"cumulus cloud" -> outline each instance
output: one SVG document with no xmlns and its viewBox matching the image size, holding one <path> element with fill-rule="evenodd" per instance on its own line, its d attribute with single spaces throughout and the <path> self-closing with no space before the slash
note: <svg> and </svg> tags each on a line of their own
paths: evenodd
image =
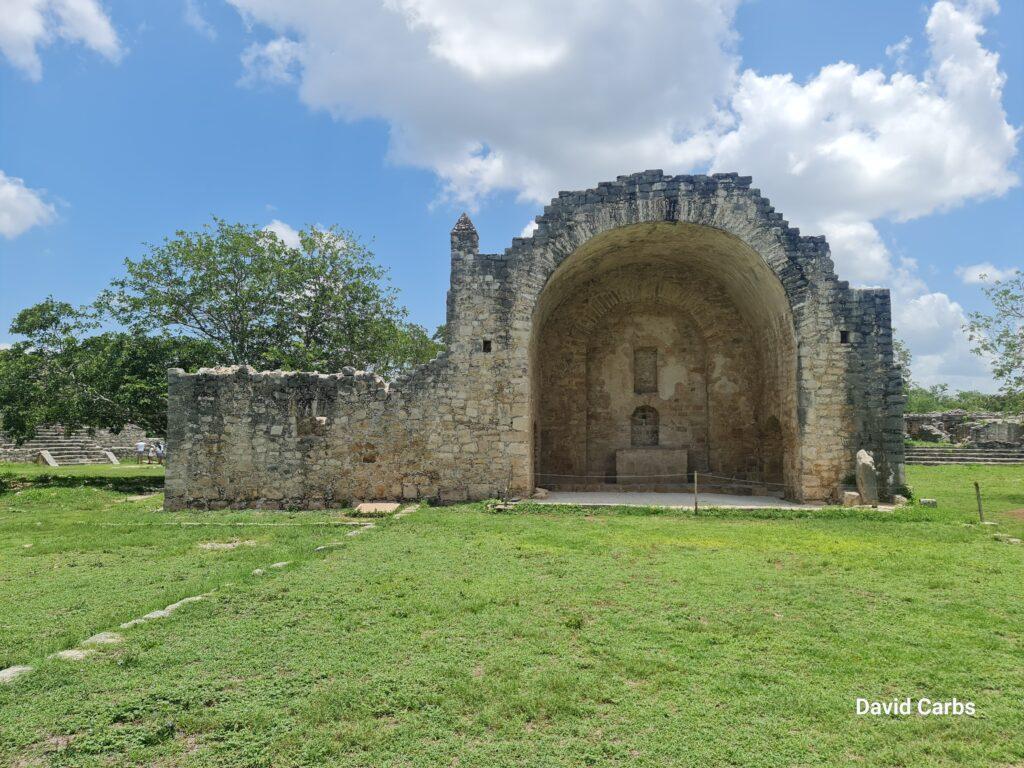
<svg viewBox="0 0 1024 768">
<path fill-rule="evenodd" d="M 488 3 L 471 0 L 355 0 L 343 5 L 304 0 L 230 0 L 253 25 L 269 28 L 274 36 L 268 43 L 256 43 L 243 54 L 246 83 L 260 78 L 279 83 L 298 76 L 301 101 L 343 119 L 384 118 L 391 124 L 390 160 L 433 170 L 444 180 L 448 197 L 472 208 L 495 189 L 515 190 L 525 201 L 544 202 L 560 188 L 585 186 L 632 168 L 688 167 L 699 160 L 698 147 L 683 138 L 707 126 L 731 90 L 738 60 L 733 51 L 733 14 L 738 0 L 650 0 L 624 5 L 614 0 L 579 0 Z"/>
<path fill-rule="evenodd" d="M 54 220 L 56 213 L 54 206 L 44 200 L 41 192 L 27 187 L 21 178 L 8 176 L 0 169 L 0 234 L 8 239 L 12 239 L 33 227 L 46 224 Z"/>
<path fill-rule="evenodd" d="M 287 84 L 295 81 L 297 77 L 296 72 L 299 64 L 302 49 L 299 44 L 285 37 L 280 37 L 263 44 L 254 43 L 243 52 L 241 57 L 244 73 L 239 82 L 243 85 L 254 86 L 262 82 L 272 84 Z"/>
<path fill-rule="evenodd" d="M 912 40 L 909 36 L 904 36 L 899 42 L 890 45 L 885 48 L 885 54 L 888 58 L 892 59 L 898 70 L 902 70 L 906 67 L 908 54 Z"/>
<path fill-rule="evenodd" d="M 288 224 L 278 219 L 274 219 L 262 229 L 272 232 L 286 245 L 292 248 L 298 248 L 300 244 L 299 232 Z"/>
<path fill-rule="evenodd" d="M 927 386 L 942 383 L 948 384 L 953 390 L 966 389 L 994 390 L 987 360 L 974 354 L 962 329 L 967 319 L 963 307 L 943 293 L 926 293 L 899 303 L 894 308 L 894 323 L 913 354 L 912 369 L 915 381 Z"/>
<path fill-rule="evenodd" d="M 212 26 L 202 13 L 198 0 L 184 0 L 183 18 L 186 24 L 199 34 L 212 41 L 216 39 L 217 35 L 216 29 Z"/>
<path fill-rule="evenodd" d="M 1008 123 L 1001 99 L 1005 76 L 999 69 L 999 57 L 982 45 L 982 19 L 997 8 L 994 2 L 955 3 L 941 0 L 933 5 L 925 27 L 931 64 L 921 77 L 899 72 L 888 76 L 876 69 L 862 71 L 847 62 L 830 65 L 802 85 L 788 75 L 763 76 L 744 71 L 731 102 L 737 125 L 714 138 L 713 170 L 739 168 L 760 181 L 779 209 L 805 230 L 827 235 L 839 274 L 857 284 L 893 286 L 895 323 L 916 356 L 915 374 L 922 383 L 989 381 L 985 361 L 971 354 L 962 330 L 964 309 L 944 293 L 931 293 L 912 265 L 895 260 L 874 226 L 877 220 L 905 221 L 951 208 L 970 200 L 1001 195 L 1019 182 L 1009 165 L 1015 155 L 1019 131 Z M 888 53 L 905 57 L 907 46 L 900 43 Z"/>
<path fill-rule="evenodd" d="M 114 62 L 119 60 L 123 51 L 116 32 L 98 0 L 5 0 L 0 17 L 0 50 L 11 64 L 23 71 L 31 80 L 38 81 L 42 76 L 42 64 L 38 50 L 59 38 L 84 45 Z"/>
<path fill-rule="evenodd" d="M 444 182 L 447 198 L 473 208 L 496 190 L 513 190 L 523 200 L 544 204 L 560 189 L 585 187 L 627 171 L 658 167 L 677 172 L 708 170 L 749 173 L 796 227 L 828 236 L 839 275 L 859 285 L 892 285 L 900 331 L 922 311 L 937 313 L 935 326 L 915 327 L 912 348 L 946 338 L 945 352 L 928 353 L 936 375 L 985 376 L 983 362 L 963 354 L 962 307 L 944 294 L 931 292 L 911 260 L 895 258 L 878 231 L 877 221 L 906 221 L 1002 194 L 1019 182 L 1011 166 L 1019 131 L 1008 123 L 1002 101 L 1005 78 L 997 56 L 983 44 L 985 17 L 999 10 L 995 0 L 938 0 L 930 9 L 924 32 L 929 63 L 920 75 L 904 71 L 911 42 L 909 36 L 887 48 L 895 73 L 837 61 L 801 83 L 790 74 L 766 74 L 740 69 L 733 23 L 736 0 L 650 0 L 623 5 L 612 0 L 569 0 L 555 5 L 537 0 L 500 4 L 460 0 L 355 0 L 343 9 L 311 0 L 229 0 L 255 28 L 270 29 L 270 42 L 254 43 L 243 55 L 244 81 L 295 82 L 302 102 L 347 120 L 371 117 L 387 119 L 391 130 L 390 160 L 433 170 Z"/>
<path fill-rule="evenodd" d="M 957 267 L 955 271 L 964 283 L 970 285 L 990 284 L 996 281 L 1005 280 L 1013 276 L 1019 269 L 1015 267 L 1010 267 L 1003 269 L 999 268 L 988 262 L 983 262 L 978 264 Z"/>
</svg>

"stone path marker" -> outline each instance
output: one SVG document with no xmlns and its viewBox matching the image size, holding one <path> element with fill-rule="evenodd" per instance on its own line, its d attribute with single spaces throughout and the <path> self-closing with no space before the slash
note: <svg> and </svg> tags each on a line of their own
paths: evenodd
<svg viewBox="0 0 1024 768">
<path fill-rule="evenodd" d="M 81 643 L 82 646 L 96 646 L 120 644 L 124 641 L 124 637 L 120 633 L 106 631 L 98 633 L 88 638 Z"/>
<path fill-rule="evenodd" d="M 197 547 L 204 550 L 216 551 L 227 550 L 231 550 L 243 545 L 246 546 L 255 546 L 257 542 L 253 540 L 247 540 L 243 541 L 237 540 L 226 542 L 204 542 L 197 544 Z"/>
<path fill-rule="evenodd" d="M 68 661 L 82 661 L 96 653 L 96 647 L 120 644 L 124 642 L 124 637 L 119 632 L 105 631 L 94 635 L 81 642 L 80 647 L 62 650 L 49 655 L 47 658 Z M 184 598 L 161 609 L 152 611 L 139 618 L 122 623 L 119 628 L 129 629 L 140 624 L 169 616 L 185 605 L 207 599 L 213 593 L 206 593 Z M 397 503 L 369 503 L 359 506 L 367 508 L 363 512 L 381 514 L 394 513 L 394 518 L 400 518 L 419 509 L 420 504 L 408 504 L 404 506 Z M 5 684 L 33 671 L 33 667 L 26 665 L 16 665 L 0 671 L 0 684 Z M 234 540 L 230 542 L 208 542 L 197 545 L 202 548 L 215 550 L 224 549 L 232 549 L 240 545 L 253 545 L 257 542 L 248 540 L 244 541 Z M 253 575 L 263 575 L 270 569 L 282 569 L 289 565 L 291 561 L 280 561 L 252 571 Z M 360 525 L 346 535 L 353 536 L 377 526 L 372 522 L 345 522 L 349 524 Z M 331 542 L 314 548 L 319 552 L 343 542 Z"/>
<path fill-rule="evenodd" d="M 402 509 L 393 516 L 397 519 L 399 519 L 410 514 L 415 511 L 419 508 L 419 504 L 411 504 Z"/>
<path fill-rule="evenodd" d="M 201 601 L 208 597 L 209 593 L 200 595 L 187 597 L 169 605 L 162 609 L 155 610 L 139 618 L 120 624 L 121 628 L 125 629 L 157 619 L 169 616 L 181 607 L 190 603 Z"/>
<path fill-rule="evenodd" d="M 258 568 L 253 570 L 251 574 L 257 576 L 265 574 L 268 569 L 281 569 L 285 567 L 290 564 L 290 561 L 284 561 L 278 562 L 269 565 L 264 568 Z"/>
<path fill-rule="evenodd" d="M 91 649 L 83 649 L 75 648 L 60 651 L 50 655 L 50 658 L 71 661 L 82 661 L 96 652 Z"/>
<path fill-rule="evenodd" d="M 398 503 L 390 502 L 365 502 L 358 505 L 355 509 L 357 513 L 365 515 L 384 515 L 396 512 L 402 506 Z"/>
<path fill-rule="evenodd" d="M 0 671 L 0 684 L 10 683 L 19 677 L 32 671 L 34 669 L 30 666 L 22 665 L 17 665 L 1 670 Z"/>
</svg>

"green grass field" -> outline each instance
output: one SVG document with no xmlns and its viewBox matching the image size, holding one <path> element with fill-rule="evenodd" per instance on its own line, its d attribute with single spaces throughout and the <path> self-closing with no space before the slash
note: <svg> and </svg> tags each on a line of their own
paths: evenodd
<svg viewBox="0 0 1024 768">
<path fill-rule="evenodd" d="M 702 512 L 524 506 L 499 514 L 481 505 L 420 509 L 401 520 L 389 518 L 351 538 L 344 513 L 162 513 L 158 469 L 6 471 L 7 491 L 0 494 L 0 667 L 26 663 L 36 670 L 0 688 L 0 765 L 144 766 L 663 766 L 1022 766 L 1024 758 L 1024 546 L 994 539 L 998 533 L 1024 537 L 1024 467 L 910 467 L 914 493 L 939 499 L 938 509 Z M 976 717 L 857 717 L 855 698 L 885 699 L 911 697 L 975 701 Z M 180 598 L 204 593 L 211 597 L 158 620 L 122 631 L 125 640 L 77 663 L 46 656 Z M 977 525 L 973 480 L 980 480 L 991 527 Z M 252 570 L 279 561 L 290 565 L 255 577 Z M 203 549 L 202 544 L 242 541 L 235 549 Z"/>
</svg>

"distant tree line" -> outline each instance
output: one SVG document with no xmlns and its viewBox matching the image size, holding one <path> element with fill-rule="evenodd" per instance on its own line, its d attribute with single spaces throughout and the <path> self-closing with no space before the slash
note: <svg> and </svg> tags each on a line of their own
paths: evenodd
<svg viewBox="0 0 1024 768">
<path fill-rule="evenodd" d="M 18 313 L 9 330 L 23 339 L 0 353 L 0 425 L 15 440 L 29 439 L 42 424 L 59 423 L 70 428 L 105 428 L 118 431 L 127 423 L 138 424 L 152 433 L 163 434 L 166 428 L 166 369 L 173 366 L 193 371 L 202 366 L 245 364 L 261 369 L 338 371 L 346 365 L 390 376 L 431 359 L 443 348 L 439 335 L 409 322 L 386 273 L 356 236 L 344 230 L 311 228 L 299 233 L 299 247 L 288 247 L 272 231 L 216 219 L 200 231 L 181 231 L 136 259 L 125 260 L 126 276 L 115 280 L 92 304 L 79 308 L 51 297 Z"/>
</svg>

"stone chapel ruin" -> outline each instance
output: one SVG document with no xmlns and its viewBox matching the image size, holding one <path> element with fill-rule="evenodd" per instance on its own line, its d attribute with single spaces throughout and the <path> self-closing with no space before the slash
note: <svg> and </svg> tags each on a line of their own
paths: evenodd
<svg viewBox="0 0 1024 768">
<path fill-rule="evenodd" d="M 902 380 L 893 362 L 889 291 L 851 288 L 836 277 L 825 238 L 799 235 L 744 176 L 673 176 L 649 170 L 578 192 L 562 192 L 545 209 L 531 238 L 515 238 L 504 254 L 480 254 L 477 231 L 464 214 L 451 232 L 451 284 L 447 302 L 447 351 L 389 384 L 370 372 L 259 372 L 245 367 L 169 372 L 169 462 L 166 481 L 167 508 L 319 508 L 345 505 L 353 500 L 423 498 L 451 501 L 529 494 L 536 488 L 686 488 L 696 470 L 729 481 L 757 481 L 796 501 L 835 500 L 854 471 L 857 451 L 865 448 L 875 459 L 883 499 L 903 483 Z"/>
</svg>

